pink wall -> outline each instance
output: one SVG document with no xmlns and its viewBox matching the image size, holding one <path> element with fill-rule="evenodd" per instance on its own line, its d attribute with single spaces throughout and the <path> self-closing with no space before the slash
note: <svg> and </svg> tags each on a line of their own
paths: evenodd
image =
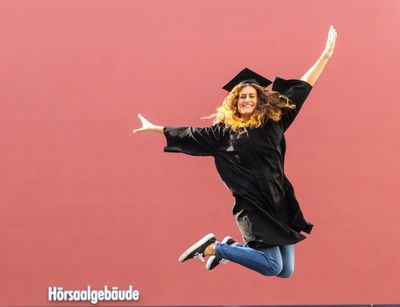
<svg viewBox="0 0 400 307">
<path fill-rule="evenodd" d="M 166 1 L 9 1 L 0 1 L 0 213 L 0 306 L 69 305 L 65 303 L 47 302 L 47 286 L 61 286 L 67 289 L 113 285 L 125 288 L 131 284 L 140 291 L 141 299 L 134 303 L 101 303 L 105 305 L 129 305 L 350 304 L 399 303 L 398 278 L 400 272 L 399 183 L 400 132 L 398 92 L 400 13 L 400 0 L 370 1 L 227 1 L 174 0 Z M 293 183 L 305 214 L 315 225 L 312 235 L 297 247 L 295 275 L 290 279 L 266 278 L 233 264 L 208 272 L 197 262 L 179 264 L 176 257 L 193 241 L 211 230 L 220 237 L 229 234 L 240 238 L 231 214 L 232 198 L 217 176 L 212 159 L 162 153 L 165 140 L 161 134 L 132 134 L 131 130 L 139 125 L 138 112 L 161 125 L 209 125 L 199 118 L 212 113 L 225 96 L 220 87 L 245 65 L 269 77 L 298 78 L 315 62 L 323 49 L 330 23 L 336 27 L 338 34 L 336 50 L 296 122 L 288 132 L 287 174 Z"/>
</svg>

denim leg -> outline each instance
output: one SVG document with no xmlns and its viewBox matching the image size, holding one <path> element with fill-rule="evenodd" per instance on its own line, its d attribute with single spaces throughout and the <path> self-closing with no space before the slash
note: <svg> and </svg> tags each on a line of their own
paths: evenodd
<svg viewBox="0 0 400 307">
<path fill-rule="evenodd" d="M 279 246 L 280 251 L 281 253 L 283 264 L 283 268 L 281 272 L 276 276 L 283 278 L 288 278 L 293 274 L 294 270 L 295 260 L 294 245 L 288 245 L 284 246 Z"/>
<path fill-rule="evenodd" d="M 281 273 L 283 266 L 282 258 L 281 253 L 279 246 L 269 248 L 261 249 L 254 249 L 247 246 L 240 245 L 232 246 L 225 244 L 217 243 L 215 250 L 216 252 L 216 256 L 226 259 L 246 267 L 259 273 L 266 276 L 276 276 Z"/>
</svg>

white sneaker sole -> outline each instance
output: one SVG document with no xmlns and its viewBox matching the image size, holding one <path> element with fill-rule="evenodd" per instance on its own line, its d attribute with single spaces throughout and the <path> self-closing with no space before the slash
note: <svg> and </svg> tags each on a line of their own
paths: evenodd
<svg viewBox="0 0 400 307">
<path fill-rule="evenodd" d="M 183 253 L 181 255 L 178 260 L 180 261 L 178 262 L 183 262 L 187 257 L 206 242 L 212 238 L 216 236 L 215 235 L 211 233 L 208 234 L 200 240 L 190 247 Z"/>
</svg>

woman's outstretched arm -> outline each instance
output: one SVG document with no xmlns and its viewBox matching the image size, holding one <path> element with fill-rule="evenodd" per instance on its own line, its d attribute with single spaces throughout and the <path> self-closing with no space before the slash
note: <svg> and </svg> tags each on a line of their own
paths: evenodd
<svg viewBox="0 0 400 307">
<path fill-rule="evenodd" d="M 161 126 L 155 125 L 150 122 L 146 119 L 140 114 L 138 114 L 139 119 L 141 120 L 142 126 L 141 128 L 135 129 L 134 128 L 133 133 L 151 131 L 159 133 L 163 133 L 163 128 L 165 127 Z"/>
<path fill-rule="evenodd" d="M 140 114 L 137 114 L 142 123 L 142 127 L 133 130 L 133 133 L 151 131 L 164 134 L 168 145 L 164 146 L 164 151 L 169 152 L 178 152 L 198 156 L 211 156 L 215 155 L 221 141 L 224 137 L 226 133 L 225 132 L 224 125 L 218 124 L 203 128 L 190 127 L 175 127 L 165 126 L 165 127 L 152 124 Z"/>
<path fill-rule="evenodd" d="M 313 86 L 319 77 L 329 59 L 330 59 L 333 53 L 335 45 L 335 42 L 337 35 L 336 31 L 333 26 L 330 26 L 326 47 L 322 54 L 315 64 L 305 73 L 301 79 L 302 80 L 308 83 Z"/>
</svg>

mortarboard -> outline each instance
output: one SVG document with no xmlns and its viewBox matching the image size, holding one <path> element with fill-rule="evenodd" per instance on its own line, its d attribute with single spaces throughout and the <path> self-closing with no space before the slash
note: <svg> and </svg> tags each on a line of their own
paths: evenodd
<svg viewBox="0 0 400 307">
<path fill-rule="evenodd" d="M 271 82 L 271 81 L 258 74 L 251 70 L 247 68 L 245 68 L 239 72 L 233 79 L 226 84 L 223 88 L 224 89 L 230 92 L 235 86 L 242 82 L 247 81 L 250 83 L 256 83 L 260 85 L 261 86 L 266 87 L 273 82 Z"/>
</svg>

